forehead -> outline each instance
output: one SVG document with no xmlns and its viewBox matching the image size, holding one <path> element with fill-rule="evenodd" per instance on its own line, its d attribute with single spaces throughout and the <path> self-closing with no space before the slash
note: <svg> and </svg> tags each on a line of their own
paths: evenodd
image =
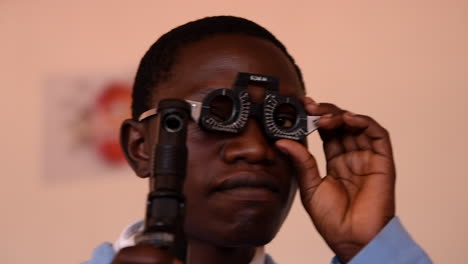
<svg viewBox="0 0 468 264">
<path fill-rule="evenodd" d="M 209 90 L 219 88 L 230 88 L 233 83 L 238 72 L 247 72 L 272 76 L 278 78 L 280 94 L 290 96 L 303 97 L 303 89 L 296 71 L 293 65 L 283 52 L 270 41 L 254 37 L 242 35 L 220 35 L 207 38 L 188 45 L 180 50 L 171 71 L 171 78 L 158 87 L 158 99 L 169 98 L 187 98 L 198 99 Z"/>
</svg>

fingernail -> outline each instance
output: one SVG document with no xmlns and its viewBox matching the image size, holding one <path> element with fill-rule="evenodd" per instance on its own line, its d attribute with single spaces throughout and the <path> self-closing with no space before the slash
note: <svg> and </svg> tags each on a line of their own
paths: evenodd
<svg viewBox="0 0 468 264">
<path fill-rule="evenodd" d="M 323 115 L 322 114 L 321 119 L 325 119 L 330 118 L 334 115 L 330 113 L 328 114 Z"/>
</svg>

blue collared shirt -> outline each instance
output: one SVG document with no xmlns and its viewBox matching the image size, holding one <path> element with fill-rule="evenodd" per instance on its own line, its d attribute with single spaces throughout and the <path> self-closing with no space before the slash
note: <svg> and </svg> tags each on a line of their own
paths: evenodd
<svg viewBox="0 0 468 264">
<path fill-rule="evenodd" d="M 432 262 L 428 256 L 424 251 L 411 237 L 401 224 L 398 217 L 394 217 L 374 239 L 349 262 L 349 264 L 372 264 L 376 263 L 381 264 L 428 264 Z M 103 243 L 94 250 L 91 260 L 81 263 L 84 264 L 110 264 L 115 256 L 115 252 L 111 243 Z M 265 264 L 276 264 L 268 254 L 265 259 Z M 331 264 L 341 264 L 337 257 L 333 257 Z"/>
</svg>

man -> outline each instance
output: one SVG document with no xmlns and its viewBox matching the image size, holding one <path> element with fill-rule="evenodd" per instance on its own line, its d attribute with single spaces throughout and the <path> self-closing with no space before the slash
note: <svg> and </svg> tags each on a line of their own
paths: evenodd
<svg viewBox="0 0 468 264">
<path fill-rule="evenodd" d="M 410 239 L 395 216 L 395 171 L 390 140 L 388 132 L 370 117 L 355 114 L 328 103 L 318 103 L 306 96 L 301 71 L 283 45 L 265 29 L 250 21 L 233 17 L 211 17 L 192 22 L 174 29 L 160 38 L 143 57 L 135 79 L 132 108 L 133 118 L 122 124 L 121 142 L 128 161 L 138 176 L 147 178 L 151 172 L 150 154 L 156 143 L 157 117 L 151 117 L 138 121 L 141 114 L 157 105 L 160 100 L 170 97 L 201 102 L 214 88 L 231 88 L 240 72 L 271 76 L 279 81 L 279 95 L 295 98 L 301 101 L 308 116 L 322 116 L 317 122 L 327 161 L 327 174 L 323 179 L 319 175 L 315 160 L 301 141 L 269 138 L 258 118 L 250 116 L 243 130 L 238 133 L 215 133 L 204 130 L 194 122 L 189 123 L 187 144 L 189 152 L 187 176 L 183 189 L 187 200 L 186 208 L 185 231 L 189 246 L 187 264 L 205 263 L 275 263 L 263 251 L 263 246 L 273 239 L 287 215 L 297 189 L 299 189 L 303 205 L 317 230 L 336 255 L 334 263 L 430 263 L 429 257 Z M 173 263 L 173 258 L 166 252 L 146 246 L 134 245 L 133 237 L 142 224 L 136 224 L 126 230 L 113 250 L 108 243 L 99 247 L 90 263 Z M 265 98 L 265 86 L 249 84 L 248 93 L 253 103 L 261 103 Z M 293 121 L 285 114 L 279 122 L 286 124 Z"/>
</svg>

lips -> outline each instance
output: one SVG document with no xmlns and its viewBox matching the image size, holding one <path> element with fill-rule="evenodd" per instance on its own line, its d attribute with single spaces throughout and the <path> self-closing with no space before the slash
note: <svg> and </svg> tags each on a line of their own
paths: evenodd
<svg viewBox="0 0 468 264">
<path fill-rule="evenodd" d="M 260 178 L 253 175 L 248 175 L 244 176 L 241 176 L 229 178 L 223 181 L 216 189 L 217 191 L 221 191 L 239 188 L 262 188 L 267 189 L 273 192 L 279 192 L 279 189 L 276 183 L 275 183 L 270 180 Z"/>
<path fill-rule="evenodd" d="M 232 174 L 221 180 L 214 190 L 215 192 L 225 194 L 245 200 L 270 200 L 279 196 L 280 192 L 280 188 L 274 177 L 264 172 L 250 171 L 243 171 Z"/>
</svg>

